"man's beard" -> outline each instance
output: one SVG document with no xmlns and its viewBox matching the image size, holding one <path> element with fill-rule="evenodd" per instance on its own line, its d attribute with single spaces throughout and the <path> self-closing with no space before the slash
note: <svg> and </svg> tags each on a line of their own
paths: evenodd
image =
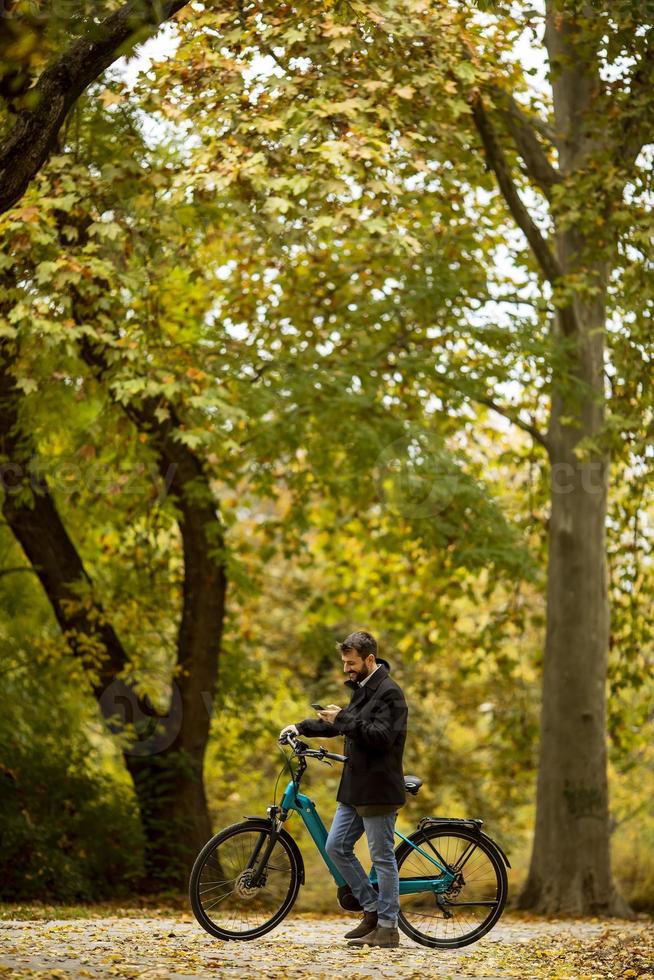
<svg viewBox="0 0 654 980">
<path fill-rule="evenodd" d="M 364 663 L 362 670 L 357 673 L 355 677 L 350 677 L 350 680 L 352 680 L 356 683 L 361 683 L 369 674 L 373 668 L 372 667 L 370 671 Z"/>
</svg>

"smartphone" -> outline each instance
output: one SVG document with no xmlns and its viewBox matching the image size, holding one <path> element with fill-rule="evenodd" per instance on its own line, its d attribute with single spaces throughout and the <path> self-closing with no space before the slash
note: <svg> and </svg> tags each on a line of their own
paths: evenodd
<svg viewBox="0 0 654 980">
<path fill-rule="evenodd" d="M 316 703 L 311 703 L 311 707 L 315 710 L 326 710 L 320 704 Z"/>
</svg>

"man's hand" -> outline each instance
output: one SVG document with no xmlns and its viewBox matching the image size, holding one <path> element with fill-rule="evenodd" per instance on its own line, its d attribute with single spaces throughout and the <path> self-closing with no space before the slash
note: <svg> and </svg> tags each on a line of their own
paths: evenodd
<svg viewBox="0 0 654 980">
<path fill-rule="evenodd" d="M 295 737 L 299 734 L 296 726 L 292 724 L 282 729 L 280 733 L 279 738 L 280 739 L 287 734 L 292 733 Z"/>
<path fill-rule="evenodd" d="M 330 705 L 324 709 L 317 712 L 318 716 L 324 721 L 330 724 L 333 724 L 336 717 L 342 709 L 335 705 Z"/>
</svg>

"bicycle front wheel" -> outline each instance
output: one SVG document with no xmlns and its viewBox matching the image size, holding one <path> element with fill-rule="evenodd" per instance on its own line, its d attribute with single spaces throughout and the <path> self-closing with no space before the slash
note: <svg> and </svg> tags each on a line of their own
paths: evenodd
<svg viewBox="0 0 654 980">
<path fill-rule="evenodd" d="M 283 836 L 278 837 L 267 862 L 263 879 L 257 887 L 251 885 L 253 863 L 265 850 L 270 840 L 270 824 L 264 820 L 231 825 L 209 840 L 196 859 L 191 873 L 189 891 L 192 908 L 198 922 L 210 934 L 223 940 L 249 940 L 258 938 L 275 928 L 289 912 L 297 896 L 300 883 L 300 872 L 293 850 Z"/>
<path fill-rule="evenodd" d="M 426 826 L 420 834 L 413 835 L 411 839 L 427 853 L 456 875 L 449 890 L 441 894 L 425 891 L 412 894 L 400 894 L 399 926 L 407 936 L 424 946 L 442 948 L 457 948 L 476 942 L 493 927 L 501 915 L 507 899 L 508 886 L 505 866 L 499 854 L 484 838 L 459 828 Z M 405 842 L 396 851 L 400 879 L 425 877 L 438 878 L 439 870 L 432 862 Z"/>
</svg>

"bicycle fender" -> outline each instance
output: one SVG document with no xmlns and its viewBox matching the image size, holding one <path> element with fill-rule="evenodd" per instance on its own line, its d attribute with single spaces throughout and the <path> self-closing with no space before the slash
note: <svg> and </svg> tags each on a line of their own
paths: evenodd
<svg viewBox="0 0 654 980">
<path fill-rule="evenodd" d="M 505 864 L 507 868 L 511 868 L 511 865 L 506 854 L 503 849 L 498 842 L 491 838 L 486 834 L 482 832 L 480 835 L 483 839 L 499 853 Z"/>
<path fill-rule="evenodd" d="M 301 852 L 294 838 L 283 828 L 279 832 L 279 836 L 283 838 L 289 845 L 295 857 L 298 869 L 300 884 L 305 884 L 305 873 L 304 864 Z M 261 824 L 268 828 L 272 828 L 272 821 L 267 817 L 255 816 L 249 815 L 243 818 L 249 822 Z"/>
</svg>

